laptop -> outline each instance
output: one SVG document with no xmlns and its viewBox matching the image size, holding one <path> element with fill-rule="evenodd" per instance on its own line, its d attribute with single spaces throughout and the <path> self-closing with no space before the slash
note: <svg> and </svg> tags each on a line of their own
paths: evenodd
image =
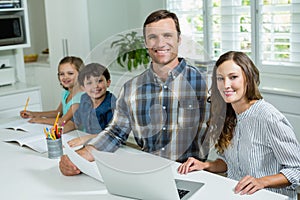
<svg viewBox="0 0 300 200">
<path fill-rule="evenodd" d="M 172 161 L 144 152 L 137 152 L 125 150 L 119 150 L 115 153 L 96 151 L 92 152 L 101 175 L 103 179 L 108 192 L 115 195 L 137 199 L 147 199 L 151 200 L 155 199 L 166 200 L 185 200 L 189 198 L 205 184 L 203 183 L 184 180 L 174 179 L 172 171 Z"/>
</svg>

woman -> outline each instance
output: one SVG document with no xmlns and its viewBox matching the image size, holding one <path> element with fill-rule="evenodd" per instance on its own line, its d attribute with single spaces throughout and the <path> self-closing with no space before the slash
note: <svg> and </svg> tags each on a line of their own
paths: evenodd
<svg viewBox="0 0 300 200">
<path fill-rule="evenodd" d="M 234 190 L 236 193 L 245 194 L 251 194 L 263 188 L 289 196 L 290 199 L 297 199 L 296 187 L 300 185 L 300 146 L 296 138 L 292 127 L 283 114 L 270 104 L 263 100 L 258 88 L 259 82 L 259 71 L 247 55 L 241 52 L 230 51 L 222 55 L 217 61 L 213 71 L 211 94 L 211 113 L 209 125 L 211 131 L 215 131 L 219 130 L 218 139 L 215 146 L 220 156 L 217 160 L 210 162 L 202 162 L 193 158 L 190 158 L 178 168 L 178 172 L 184 174 L 196 170 L 205 170 L 218 173 L 227 172 L 228 177 L 239 181 Z"/>
</svg>

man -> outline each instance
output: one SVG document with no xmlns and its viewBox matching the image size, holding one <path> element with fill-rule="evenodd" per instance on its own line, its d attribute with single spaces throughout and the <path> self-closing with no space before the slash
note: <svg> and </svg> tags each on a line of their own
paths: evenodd
<svg viewBox="0 0 300 200">
<path fill-rule="evenodd" d="M 132 131 L 136 141 L 143 151 L 149 152 L 166 158 L 181 162 L 185 161 L 188 157 L 192 156 L 202 160 L 206 159 L 208 152 L 204 152 L 201 148 L 201 143 L 205 137 L 201 130 L 206 112 L 206 100 L 207 90 L 205 79 L 196 68 L 187 65 L 184 59 L 178 57 L 178 47 L 181 41 L 180 34 L 181 34 L 178 19 L 175 14 L 165 10 L 160 10 L 152 13 L 148 16 L 144 24 L 143 31 L 145 39 L 145 43 L 152 61 L 150 68 L 143 73 L 124 84 L 117 101 L 113 119 L 107 128 L 103 131 L 95 138 L 86 144 L 85 147 L 77 151 L 81 156 L 90 161 L 94 160 L 90 150 L 96 149 L 102 151 L 114 151 L 121 145 L 125 143 L 131 131 Z M 74 175 L 81 172 L 65 155 L 61 157 L 60 168 L 61 172 L 65 175 Z"/>
</svg>

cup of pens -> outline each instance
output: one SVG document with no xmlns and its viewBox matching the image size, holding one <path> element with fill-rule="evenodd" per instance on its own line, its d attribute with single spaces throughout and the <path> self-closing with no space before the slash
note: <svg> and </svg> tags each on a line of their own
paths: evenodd
<svg viewBox="0 0 300 200">
<path fill-rule="evenodd" d="M 45 128 L 44 130 L 46 137 L 48 152 L 48 158 L 53 159 L 59 158 L 63 155 L 62 140 L 61 135 L 62 137 L 63 131 L 63 126 L 59 126 L 56 122 L 55 124 L 51 129 Z"/>
<path fill-rule="evenodd" d="M 53 159 L 59 158 L 63 155 L 62 140 L 61 136 L 62 134 L 62 128 L 57 126 L 54 126 L 56 127 L 47 130 L 46 128 L 46 132 L 47 136 L 46 138 L 48 151 L 48 158 Z"/>
</svg>

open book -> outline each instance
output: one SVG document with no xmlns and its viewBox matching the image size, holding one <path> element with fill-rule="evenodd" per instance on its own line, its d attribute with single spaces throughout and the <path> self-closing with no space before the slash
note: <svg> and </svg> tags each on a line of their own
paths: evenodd
<svg viewBox="0 0 300 200">
<path fill-rule="evenodd" d="M 4 129 L 1 129 L 0 132 L 2 141 L 7 142 L 16 142 L 21 146 L 26 146 L 40 153 L 44 153 L 47 152 L 47 146 L 45 134 L 41 133 L 39 135 L 33 134 L 27 132 L 21 131 L 16 131 Z"/>
<path fill-rule="evenodd" d="M 32 123 L 28 122 L 28 119 L 16 118 L 12 118 L 12 120 L 6 123 L 0 125 L 0 128 L 6 129 L 10 129 L 14 130 L 23 131 L 33 134 L 43 134 L 43 129 L 46 127 L 51 128 L 51 126 L 49 125 L 44 124 Z"/>
<path fill-rule="evenodd" d="M 39 134 L 35 134 L 27 132 L 21 131 L 16 131 L 5 129 L 0 129 L 0 132 L 2 141 L 7 142 L 16 142 L 21 146 L 26 146 L 40 153 L 44 153 L 47 152 L 47 146 L 45 134 L 41 131 Z M 74 138 L 75 138 L 75 136 L 67 134 L 63 134 L 62 136 L 62 140 L 68 141 Z"/>
</svg>

